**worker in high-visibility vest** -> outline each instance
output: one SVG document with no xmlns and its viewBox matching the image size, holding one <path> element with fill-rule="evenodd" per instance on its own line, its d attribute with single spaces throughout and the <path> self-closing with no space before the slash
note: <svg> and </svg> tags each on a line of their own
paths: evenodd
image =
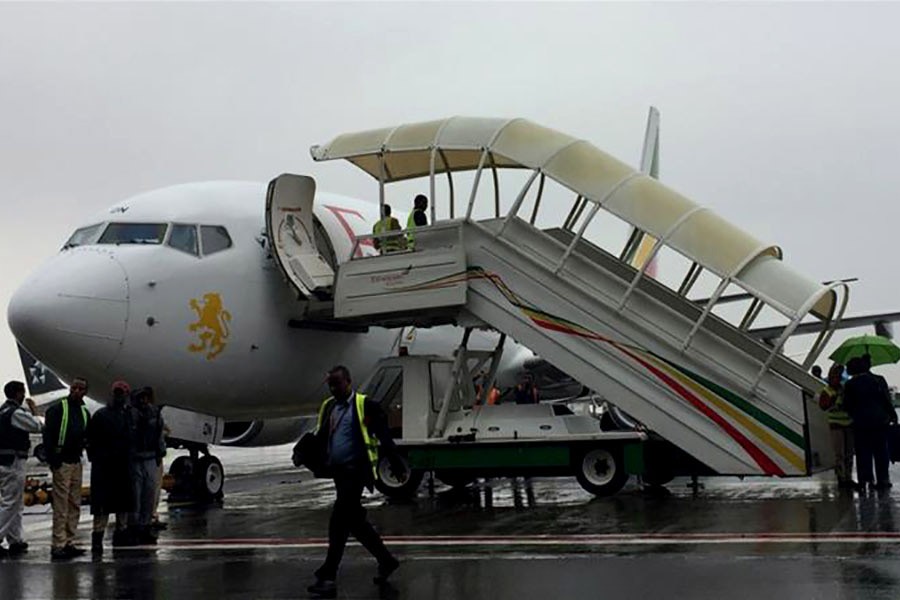
<svg viewBox="0 0 900 600">
<path fill-rule="evenodd" d="M 354 391 L 349 371 L 346 367 L 336 366 L 328 374 L 328 385 L 332 395 L 323 402 L 319 410 L 315 438 L 324 459 L 324 470 L 334 481 L 337 495 L 329 523 L 329 545 L 325 563 L 315 572 L 316 582 L 307 589 L 310 593 L 320 597 L 335 598 L 337 593 L 335 578 L 350 533 L 379 561 L 375 583 L 384 583 L 400 564 L 385 546 L 381 538 L 366 518 L 366 512 L 360 503 L 364 486 L 372 491 L 375 480 L 379 475 L 379 445 L 395 477 L 402 478 L 406 471 L 405 463 L 400 459 L 388 428 L 385 414 L 377 403 Z"/>
<path fill-rule="evenodd" d="M 46 410 L 43 441 L 52 476 L 52 527 L 51 558 L 56 559 L 67 559 L 82 555 L 86 551 L 74 545 L 77 528 L 81 513 L 82 455 L 86 445 L 86 435 L 90 417 L 83 400 L 88 388 L 87 380 L 75 377 L 70 388 L 69 396 Z"/>
<path fill-rule="evenodd" d="M 382 253 L 387 253 L 405 250 L 407 246 L 406 238 L 401 234 L 380 238 L 376 236 L 393 231 L 402 231 L 399 221 L 391 215 L 391 205 L 383 204 L 382 217 L 373 227 L 373 241 L 374 247 Z"/>
<path fill-rule="evenodd" d="M 424 194 L 419 194 L 414 199 L 414 205 L 413 210 L 409 215 L 407 221 L 407 241 L 408 239 L 407 247 L 413 251 L 415 248 L 415 231 L 417 227 L 423 227 L 428 225 L 428 220 L 426 212 L 428 205 L 428 199 Z"/>
<path fill-rule="evenodd" d="M 845 407 L 842 380 L 844 369 L 843 365 L 836 364 L 829 370 L 827 383 L 820 393 L 819 400 L 820 407 L 826 411 L 826 418 L 829 424 L 835 461 L 835 472 L 839 487 L 843 489 L 853 489 L 857 487 L 857 483 L 853 481 L 852 475 L 854 452 L 854 440 L 852 426 L 853 421 Z"/>
</svg>

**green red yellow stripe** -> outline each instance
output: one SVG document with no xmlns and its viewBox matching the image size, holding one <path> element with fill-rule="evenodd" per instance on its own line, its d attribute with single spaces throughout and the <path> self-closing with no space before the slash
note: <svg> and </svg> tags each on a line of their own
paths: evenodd
<svg viewBox="0 0 900 600">
<path fill-rule="evenodd" d="M 465 271 L 405 288 L 401 291 L 436 289 L 455 285 L 463 281 L 486 280 L 493 284 L 510 303 L 517 308 L 536 325 L 544 329 L 603 342 L 612 346 L 648 371 L 661 382 L 723 430 L 752 458 L 764 473 L 772 475 L 785 475 L 784 470 L 740 430 L 720 413 L 724 414 L 800 472 L 805 471 L 804 440 L 802 436 L 756 406 L 729 390 L 693 372 L 639 347 L 628 345 L 599 334 L 565 318 L 546 312 L 523 301 L 509 288 L 497 274 L 490 273 L 479 267 L 470 267 Z M 780 441 L 776 435 L 787 442 Z"/>
</svg>

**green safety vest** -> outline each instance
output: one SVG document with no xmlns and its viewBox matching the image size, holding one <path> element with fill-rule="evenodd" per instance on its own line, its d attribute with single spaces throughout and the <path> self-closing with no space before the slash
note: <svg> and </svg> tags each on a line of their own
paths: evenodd
<svg viewBox="0 0 900 600">
<path fill-rule="evenodd" d="M 407 245 L 408 249 L 413 250 L 415 249 L 415 232 L 416 226 L 414 218 L 415 210 L 409 213 L 407 221 Z"/>
<path fill-rule="evenodd" d="M 61 451 L 64 445 L 66 438 L 69 420 L 69 405 L 68 398 L 64 398 L 61 405 L 62 411 L 62 416 L 60 426 L 58 442 L 58 451 Z M 87 424 L 89 416 L 89 412 L 86 406 L 83 403 L 81 407 L 84 431 L 86 432 Z"/>
<path fill-rule="evenodd" d="M 355 412 L 363 439 L 367 454 L 372 470 L 374 479 L 378 479 L 378 472 L 377 468 L 378 460 L 378 453 L 376 440 L 370 436 L 364 417 L 365 407 L 365 395 L 360 393 L 356 393 L 355 398 L 356 410 Z M 332 396 L 323 401 L 318 413 L 316 432 L 317 435 L 322 428 L 325 413 L 328 406 L 335 398 Z"/>
<path fill-rule="evenodd" d="M 383 252 L 393 252 L 407 249 L 407 245 L 405 237 L 401 234 L 379 239 L 378 241 L 380 248 Z M 393 217 L 385 217 L 374 224 L 373 233 L 376 235 L 392 231 L 400 231 L 400 226 L 398 221 Z"/>
<path fill-rule="evenodd" d="M 826 418 L 829 424 L 844 427 L 852 425 L 852 419 L 843 406 L 843 392 L 836 390 L 829 385 L 823 389 L 823 393 L 832 398 L 832 407 L 826 410 Z"/>
</svg>

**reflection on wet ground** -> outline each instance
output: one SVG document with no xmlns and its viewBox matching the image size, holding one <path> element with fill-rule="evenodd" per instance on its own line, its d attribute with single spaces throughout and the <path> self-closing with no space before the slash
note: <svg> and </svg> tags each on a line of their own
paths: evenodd
<svg viewBox="0 0 900 600">
<path fill-rule="evenodd" d="M 693 490 L 686 480 L 675 480 L 664 490 L 644 491 L 633 483 L 614 498 L 594 498 L 569 479 L 495 479 L 458 490 L 426 482 L 413 502 L 392 502 L 375 493 L 365 499 L 372 519 L 406 563 L 390 588 L 378 589 L 371 585 L 373 565 L 359 548 L 350 548 L 341 574 L 341 598 L 545 598 L 549 596 L 635 598 L 661 594 L 697 598 L 893 598 L 900 596 L 900 535 L 894 526 L 900 491 L 860 494 L 839 493 L 829 475 L 799 480 L 707 479 L 702 490 Z M 82 560 L 50 565 L 48 558 L 50 520 L 46 507 L 29 508 L 25 526 L 33 549 L 23 560 L 0 562 L 0 598 L 302 598 L 309 575 L 323 554 L 332 493 L 330 483 L 289 467 L 289 447 L 264 450 L 225 449 L 220 455 L 229 473 L 226 501 L 218 507 L 165 506 L 170 525 L 157 548 L 108 551 L 101 561 Z M 87 542 L 89 517 L 85 513 L 80 535 Z"/>
</svg>

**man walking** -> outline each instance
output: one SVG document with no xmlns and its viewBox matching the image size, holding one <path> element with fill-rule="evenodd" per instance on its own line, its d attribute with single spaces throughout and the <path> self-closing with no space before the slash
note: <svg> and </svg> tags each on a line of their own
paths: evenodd
<svg viewBox="0 0 900 600">
<path fill-rule="evenodd" d="M 332 395 L 321 404 L 315 437 L 326 459 L 327 470 L 334 481 L 337 495 L 329 523 L 329 546 L 325 563 L 315 572 L 316 582 L 307 589 L 310 593 L 322 598 L 335 598 L 337 593 L 335 581 L 348 537 L 351 533 L 378 561 L 378 571 L 374 581 L 381 585 L 399 566 L 399 562 L 389 551 L 378 534 L 366 518 L 366 512 L 361 503 L 362 490 L 366 486 L 371 492 L 377 474 L 378 450 L 376 438 L 391 461 L 391 468 L 397 475 L 404 470 L 404 465 L 398 458 L 381 407 L 353 389 L 350 374 L 346 367 L 336 366 L 328 374 L 328 385 Z"/>
<path fill-rule="evenodd" d="M 79 377 L 73 380 L 68 397 L 49 408 L 46 413 L 43 440 L 52 474 L 52 493 L 53 527 L 51 547 L 51 558 L 56 559 L 67 559 L 82 555 L 85 551 L 74 544 L 77 528 L 81 513 L 82 459 L 90 416 L 83 400 L 88 388 L 87 380 Z"/>
<path fill-rule="evenodd" d="M 31 414 L 21 406 L 25 400 L 25 385 L 18 381 L 10 381 L 4 386 L 5 402 L 0 408 L 0 544 L 5 539 L 8 544 L 7 548 L 0 547 L 0 558 L 6 556 L 15 557 L 27 552 L 28 544 L 24 541 L 22 525 L 23 498 L 26 472 L 25 464 L 30 446 L 29 434 L 41 432 L 41 425 L 33 415 L 36 411 L 33 401 L 28 397 L 27 401 Z"/>
<path fill-rule="evenodd" d="M 127 483 L 130 477 L 130 456 L 134 426 L 132 410 L 128 402 L 130 388 L 125 381 L 117 381 L 112 386 L 110 399 L 107 405 L 99 409 L 91 418 L 88 428 L 88 456 L 91 462 L 91 512 L 93 516 L 92 554 L 99 556 L 103 554 L 103 541 L 111 513 L 116 515 L 115 531 L 113 535 L 113 546 L 123 546 L 131 543 L 127 528 L 129 515 L 134 509 L 132 489 Z"/>
</svg>

